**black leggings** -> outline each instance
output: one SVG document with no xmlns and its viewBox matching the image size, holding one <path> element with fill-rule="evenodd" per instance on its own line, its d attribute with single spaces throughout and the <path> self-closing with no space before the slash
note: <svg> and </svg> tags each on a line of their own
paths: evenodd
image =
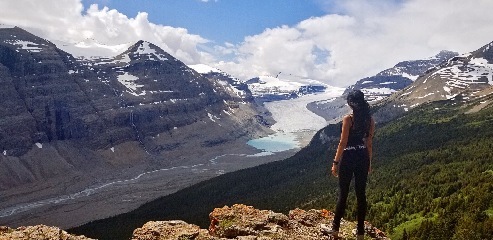
<svg viewBox="0 0 493 240">
<path fill-rule="evenodd" d="M 364 222 L 366 215 L 367 206 L 366 197 L 366 185 L 368 174 L 369 162 L 368 152 L 366 148 L 364 149 L 345 150 L 339 168 L 338 179 L 339 177 L 339 194 L 333 225 L 333 229 L 338 231 L 340 226 L 341 219 L 345 213 L 347 198 L 348 198 L 350 183 L 354 174 L 355 182 L 355 189 L 357 200 L 357 218 L 358 222 L 357 229 L 357 235 L 364 235 Z"/>
</svg>

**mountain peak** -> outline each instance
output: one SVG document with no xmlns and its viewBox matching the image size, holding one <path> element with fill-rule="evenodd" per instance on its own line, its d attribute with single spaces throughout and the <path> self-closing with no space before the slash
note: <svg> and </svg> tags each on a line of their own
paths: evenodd
<svg viewBox="0 0 493 240">
<path fill-rule="evenodd" d="M 133 45 L 125 52 L 122 54 L 128 54 L 134 56 L 130 58 L 134 59 L 138 59 L 158 61 L 167 61 L 174 58 L 162 49 L 156 45 L 150 42 L 142 40 L 139 40 Z"/>
<path fill-rule="evenodd" d="M 493 42 L 490 42 L 477 50 L 471 53 L 471 55 L 475 58 L 482 58 L 486 59 L 489 63 L 493 63 Z"/>
<path fill-rule="evenodd" d="M 432 59 L 439 59 L 443 61 L 447 60 L 448 59 L 452 58 L 459 55 L 459 53 L 452 51 L 446 50 L 442 50 L 436 55 L 431 58 Z"/>
<path fill-rule="evenodd" d="M 57 46 L 52 43 L 44 39 L 34 35 L 31 33 L 21 28 L 16 26 L 12 27 L 0 27 L 0 44 L 3 43 L 12 48 L 16 49 L 17 52 L 22 51 L 26 51 L 31 53 L 34 52 L 40 52 L 46 49 L 52 49 Z"/>
</svg>

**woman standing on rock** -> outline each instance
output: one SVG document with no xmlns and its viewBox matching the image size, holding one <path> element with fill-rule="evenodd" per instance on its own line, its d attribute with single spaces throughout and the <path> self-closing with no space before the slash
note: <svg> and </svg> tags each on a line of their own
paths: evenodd
<svg viewBox="0 0 493 240">
<path fill-rule="evenodd" d="M 345 212 L 347 199 L 351 180 L 354 174 L 355 182 L 355 189 L 357 200 L 357 239 L 363 239 L 364 233 L 364 223 L 367 209 L 366 194 L 366 185 L 368 174 L 371 170 L 372 150 L 372 140 L 374 133 L 375 123 L 370 113 L 370 108 L 368 103 L 364 98 L 364 94 L 359 90 L 352 90 L 347 97 L 347 102 L 354 113 L 344 116 L 342 123 L 342 131 L 340 140 L 332 167 L 332 174 L 339 178 L 339 195 L 332 227 L 329 233 L 336 237 L 338 236 L 341 219 Z"/>
</svg>

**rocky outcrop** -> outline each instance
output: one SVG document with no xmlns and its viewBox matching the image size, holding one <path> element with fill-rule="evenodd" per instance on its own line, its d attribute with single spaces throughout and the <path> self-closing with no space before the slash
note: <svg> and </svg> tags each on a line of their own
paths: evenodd
<svg viewBox="0 0 493 240">
<path fill-rule="evenodd" d="M 149 222 L 142 227 L 135 230 L 133 234 L 132 240 L 179 240 L 177 239 L 200 240 L 241 239 L 241 240 L 296 239 L 310 240 L 333 239 L 323 231 L 325 226 L 330 226 L 333 219 L 333 213 L 326 210 L 306 210 L 296 209 L 291 211 L 286 215 L 267 210 L 259 210 L 247 205 L 236 204 L 231 207 L 216 208 L 210 215 L 211 224 L 208 230 L 202 229 L 198 226 L 181 221 L 171 221 Z M 356 227 L 356 223 L 343 220 L 341 226 L 341 233 L 342 239 L 354 239 L 353 229 Z M 366 222 L 365 228 L 367 239 L 387 239 L 386 234 L 380 231 Z"/>
<path fill-rule="evenodd" d="M 92 239 L 82 236 L 75 236 L 67 233 L 67 232 L 60 229 L 56 227 L 51 227 L 43 225 L 36 225 L 38 226 L 21 227 L 14 229 L 6 227 L 0 227 L 0 240 L 90 240 Z"/>
<path fill-rule="evenodd" d="M 211 222 L 209 229 L 202 229 L 198 226 L 180 220 L 164 221 L 154 221 L 148 222 L 141 227 L 134 230 L 131 240 L 224 240 L 228 239 L 247 240 L 267 240 L 271 239 L 282 240 L 311 240 L 334 239 L 325 232 L 326 227 L 330 225 L 333 219 L 333 213 L 326 210 L 303 210 L 299 209 L 291 210 L 288 215 L 278 213 L 268 210 L 260 210 L 239 203 L 230 207 L 217 208 L 209 215 Z M 87 240 L 91 239 L 84 236 L 76 236 L 68 233 L 59 228 L 42 225 L 21 227 L 15 229 L 0 225 L 0 240 Z M 342 220 L 339 239 L 354 239 L 356 223 Z M 388 239 L 385 233 L 365 222 L 366 239 Z"/>
</svg>

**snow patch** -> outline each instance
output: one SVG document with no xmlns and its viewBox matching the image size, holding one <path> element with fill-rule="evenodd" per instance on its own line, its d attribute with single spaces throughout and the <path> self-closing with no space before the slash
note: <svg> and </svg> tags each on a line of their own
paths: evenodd
<svg viewBox="0 0 493 240">
<path fill-rule="evenodd" d="M 402 75 L 402 76 L 407 78 L 413 81 L 417 80 L 418 77 L 419 79 L 419 75 L 411 75 L 407 73 L 403 72 Z"/>
<path fill-rule="evenodd" d="M 153 55 L 154 56 L 158 59 L 162 61 L 166 61 L 169 59 L 162 54 L 157 53 L 155 49 L 151 47 L 149 42 L 143 42 L 138 48 L 136 53 L 140 55 L 148 55 L 151 60 Z"/>
<path fill-rule="evenodd" d="M 19 46 L 20 46 L 20 49 L 26 50 L 29 52 L 42 52 L 40 51 L 44 49 L 39 46 L 46 46 L 44 45 L 43 45 L 28 41 L 16 40 L 7 40 L 4 42 L 12 45 Z"/>
<path fill-rule="evenodd" d="M 124 54 L 126 55 L 123 55 L 123 59 L 120 60 L 120 62 L 129 63 L 131 62 L 130 56 L 128 54 Z"/>
<path fill-rule="evenodd" d="M 318 105 L 323 104 L 321 105 L 326 104 L 332 102 L 337 98 L 334 98 L 336 97 L 325 100 L 317 101 L 316 104 Z"/>
<path fill-rule="evenodd" d="M 113 152 L 115 152 L 115 148 L 113 147 L 112 147 L 109 149 Z"/>
<path fill-rule="evenodd" d="M 216 122 L 216 120 L 221 119 L 215 116 L 210 113 L 208 113 L 208 116 L 211 121 Z"/>
<path fill-rule="evenodd" d="M 131 90 L 128 92 L 135 96 L 141 96 L 146 94 L 145 90 L 141 93 L 140 94 L 136 93 L 137 89 L 140 88 L 144 87 L 144 85 L 142 85 L 136 84 L 136 82 L 139 78 L 126 72 L 122 75 L 119 75 L 118 77 L 118 81 L 122 84 L 128 89 Z"/>
<path fill-rule="evenodd" d="M 7 155 L 7 151 L 5 149 L 3 152 L 4 157 L 5 156 Z"/>
<path fill-rule="evenodd" d="M 382 82 L 384 83 L 380 83 L 380 85 L 384 85 L 395 84 L 395 82 Z"/>
<path fill-rule="evenodd" d="M 213 72 L 214 73 L 222 73 L 222 71 L 216 68 L 214 68 L 204 64 L 197 64 L 193 65 L 189 65 L 189 67 L 193 69 L 197 72 L 201 74 L 205 74 Z"/>
<path fill-rule="evenodd" d="M 366 89 L 361 89 L 365 94 L 366 95 L 382 94 L 389 95 L 396 91 L 396 90 L 389 88 L 364 88 Z"/>
<path fill-rule="evenodd" d="M 440 77 L 439 78 L 447 81 L 447 85 L 454 87 L 463 89 L 468 87 L 473 84 L 483 84 L 487 82 L 483 81 L 486 79 L 489 85 L 493 85 L 493 64 L 489 64 L 487 60 L 483 58 L 472 58 L 467 66 L 467 68 L 463 68 L 463 64 L 459 64 L 450 66 L 442 69 L 433 75 Z"/>
<path fill-rule="evenodd" d="M 90 59 L 96 57 L 113 57 L 123 52 L 127 49 L 133 44 L 127 43 L 116 45 L 109 45 L 100 43 L 93 39 L 87 39 L 81 42 L 72 43 L 54 40 L 52 42 L 60 49 L 71 54 L 76 57 L 81 57 Z"/>
<path fill-rule="evenodd" d="M 407 92 L 400 95 L 402 96 L 406 96 L 412 93 L 412 91 L 411 91 L 409 92 Z"/>
<path fill-rule="evenodd" d="M 38 142 L 39 143 L 35 143 L 36 146 L 41 149 L 42 148 L 42 144 Z"/>
<path fill-rule="evenodd" d="M 13 25 L 4 24 L 0 24 L 0 29 L 5 28 L 15 28 L 15 26 Z"/>
<path fill-rule="evenodd" d="M 422 99 L 435 94 L 436 93 L 433 92 L 429 93 L 421 97 L 417 97 L 418 99 Z"/>
</svg>

